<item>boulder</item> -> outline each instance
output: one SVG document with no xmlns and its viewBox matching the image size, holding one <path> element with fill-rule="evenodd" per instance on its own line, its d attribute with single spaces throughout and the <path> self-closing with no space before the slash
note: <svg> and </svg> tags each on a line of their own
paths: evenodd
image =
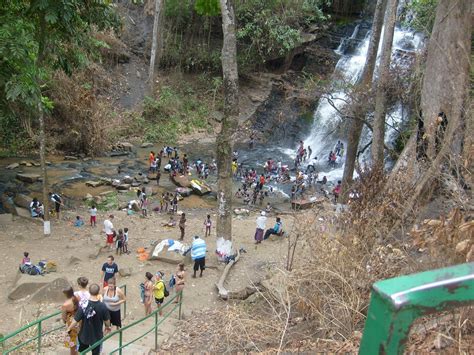
<svg viewBox="0 0 474 355">
<path fill-rule="evenodd" d="M 126 151 L 114 151 L 110 153 L 109 156 L 112 157 L 126 156 L 130 153 Z"/>
<path fill-rule="evenodd" d="M 14 201 L 15 205 L 28 209 L 29 209 L 29 206 L 32 200 L 32 198 L 26 195 L 21 194 L 17 194 L 14 198 Z"/>
<path fill-rule="evenodd" d="M 39 180 L 40 179 L 40 175 L 36 174 L 20 173 L 19 172 L 16 176 L 17 179 L 21 181 L 29 183 L 33 183 Z"/>
<path fill-rule="evenodd" d="M 154 144 L 150 142 L 146 142 L 141 144 L 141 148 L 146 148 L 153 147 Z"/>
<path fill-rule="evenodd" d="M 121 184 L 115 188 L 117 188 L 117 190 L 124 191 L 128 191 L 130 189 L 131 185 L 129 184 Z"/>
<path fill-rule="evenodd" d="M 131 184 L 134 180 L 134 178 L 129 176 L 125 176 L 122 180 L 122 183 L 125 184 Z"/>
<path fill-rule="evenodd" d="M 22 161 L 18 164 L 26 166 L 28 163 L 28 162 L 24 160 Z"/>
<path fill-rule="evenodd" d="M 149 179 L 145 177 L 142 182 L 144 184 L 148 184 L 149 183 Z"/>
<path fill-rule="evenodd" d="M 103 185 L 105 184 L 101 181 L 86 181 L 85 184 L 87 186 L 95 188 Z"/>
<path fill-rule="evenodd" d="M 72 256 L 69 260 L 69 265 L 76 265 L 80 263 L 81 263 L 82 260 L 74 256 Z"/>
<path fill-rule="evenodd" d="M 101 177 L 99 179 L 103 184 L 104 185 L 110 185 L 108 186 L 112 185 L 113 181 L 111 178 Z"/>
<path fill-rule="evenodd" d="M 58 278 L 57 275 L 52 274 L 36 275 L 35 276 L 24 274 L 19 272 L 8 296 L 9 300 L 16 300 L 24 298 L 33 294 L 31 301 L 36 302 L 58 303 L 64 301 L 64 296 L 62 292 L 63 289 L 70 286 L 69 282 L 63 278 Z"/>
<path fill-rule="evenodd" d="M 177 187 L 175 190 L 175 192 L 179 193 L 181 196 L 186 197 L 190 196 L 190 194 L 194 191 L 190 188 L 184 187 Z"/>
<path fill-rule="evenodd" d="M 194 193 L 195 193 L 201 196 L 207 194 L 208 194 L 213 191 L 212 190 L 211 187 L 204 182 L 205 181 L 195 179 L 191 181 L 191 187 Z"/>
<path fill-rule="evenodd" d="M 122 277 L 127 277 L 132 275 L 132 270 L 133 272 L 132 268 L 128 267 L 124 267 L 126 268 L 120 268 L 119 271 L 119 275 Z"/>
<path fill-rule="evenodd" d="M 60 303 L 64 301 L 64 295 L 62 291 L 72 285 L 64 278 L 57 278 L 45 286 L 37 291 L 31 298 L 30 302 L 43 303 Z"/>
<path fill-rule="evenodd" d="M 191 183 L 187 177 L 183 175 L 178 175 L 174 176 L 170 176 L 171 181 L 176 185 L 179 187 L 182 187 L 191 188 Z"/>
<path fill-rule="evenodd" d="M 121 142 L 116 145 L 121 149 L 125 151 L 131 152 L 133 149 L 133 144 L 132 144 L 128 142 Z"/>
<path fill-rule="evenodd" d="M 116 179 L 115 178 L 112 182 L 111 186 L 114 187 L 116 187 L 120 185 L 121 184 L 120 180 Z"/>
<path fill-rule="evenodd" d="M 89 201 L 93 199 L 93 196 L 91 194 L 87 193 L 84 198 L 85 201 Z"/>
<path fill-rule="evenodd" d="M 40 167 L 42 165 L 40 163 L 36 162 L 32 162 L 31 164 L 36 167 Z M 50 165 L 52 164 L 47 164 Z"/>
<path fill-rule="evenodd" d="M 68 155 L 64 157 L 64 160 L 78 160 L 78 157 L 69 155 Z"/>
<path fill-rule="evenodd" d="M 99 194 L 101 196 L 107 196 L 115 193 L 115 191 L 111 190 L 107 191 L 105 191 Z"/>
<path fill-rule="evenodd" d="M 134 187 L 138 187 L 142 184 L 139 182 L 135 181 L 131 183 L 131 186 Z"/>
<path fill-rule="evenodd" d="M 13 163 L 13 164 L 8 165 L 6 168 L 10 170 L 12 170 L 17 168 L 21 165 L 17 163 Z"/>
</svg>

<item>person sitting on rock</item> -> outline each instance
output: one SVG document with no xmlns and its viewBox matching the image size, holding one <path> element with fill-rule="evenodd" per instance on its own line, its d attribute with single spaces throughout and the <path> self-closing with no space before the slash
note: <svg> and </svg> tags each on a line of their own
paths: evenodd
<svg viewBox="0 0 474 355">
<path fill-rule="evenodd" d="M 164 227 L 174 227 L 176 226 L 176 222 L 174 218 L 174 214 L 172 214 L 171 213 L 170 218 L 168 222 L 163 224 Z"/>
<path fill-rule="evenodd" d="M 264 238 L 264 240 L 268 239 L 270 236 L 271 235 L 278 235 L 281 233 L 282 229 L 282 224 L 281 219 L 282 218 L 278 217 L 276 218 L 276 222 L 273 228 L 268 229 L 265 233 Z"/>
<path fill-rule="evenodd" d="M 36 197 L 35 196 L 29 206 L 31 214 L 32 217 L 34 218 L 38 217 L 43 218 L 44 216 L 44 206 L 40 203 Z"/>
</svg>

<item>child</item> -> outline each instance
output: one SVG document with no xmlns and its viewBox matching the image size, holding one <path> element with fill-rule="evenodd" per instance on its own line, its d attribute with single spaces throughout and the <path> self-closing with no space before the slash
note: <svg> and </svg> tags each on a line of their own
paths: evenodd
<svg viewBox="0 0 474 355">
<path fill-rule="evenodd" d="M 29 254 L 28 252 L 24 252 L 24 256 L 22 260 L 22 265 L 31 265 L 31 260 L 30 262 Z"/>
<path fill-rule="evenodd" d="M 140 196 L 140 200 L 142 213 L 143 217 L 147 217 L 147 206 L 148 202 L 147 197 L 145 190 L 145 189 L 143 186 Z"/>
<path fill-rule="evenodd" d="M 129 254 L 128 247 L 129 236 L 128 232 L 128 228 L 124 228 L 124 238 L 122 246 L 122 252 L 128 254 Z"/>
<path fill-rule="evenodd" d="M 80 216 L 76 216 L 76 221 L 75 219 L 74 226 L 76 227 L 80 227 L 84 225 L 84 221 L 83 220 Z"/>
<path fill-rule="evenodd" d="M 211 228 L 212 224 L 211 217 L 210 215 L 207 215 L 207 217 L 205 221 L 204 220 L 205 232 L 205 237 L 210 236 L 211 232 Z"/>
<path fill-rule="evenodd" d="M 270 203 L 267 203 L 266 209 L 264 210 L 268 213 L 271 212 L 272 209 Z"/>
<path fill-rule="evenodd" d="M 96 227 L 96 223 L 97 209 L 95 205 L 92 205 L 92 206 L 89 212 L 90 212 L 90 224 L 92 227 Z"/>
<path fill-rule="evenodd" d="M 161 179 L 161 173 L 159 169 L 156 174 L 156 177 L 157 185 L 159 185 L 160 177 Z"/>
<path fill-rule="evenodd" d="M 116 254 L 119 255 L 119 253 L 122 254 L 122 250 L 124 239 L 124 235 L 122 229 L 119 229 L 118 234 L 116 237 Z"/>
</svg>

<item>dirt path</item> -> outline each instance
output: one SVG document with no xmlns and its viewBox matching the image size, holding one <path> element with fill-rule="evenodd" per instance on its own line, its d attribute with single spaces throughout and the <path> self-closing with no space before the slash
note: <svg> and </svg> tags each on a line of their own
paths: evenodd
<svg viewBox="0 0 474 355">
<path fill-rule="evenodd" d="M 77 277 L 86 276 L 93 282 L 99 282 L 101 267 L 109 253 L 105 252 L 94 258 L 103 242 L 102 225 L 105 214 L 98 215 L 99 226 L 95 228 L 88 226 L 77 228 L 72 226 L 70 222 L 77 213 L 85 215 L 85 209 L 78 212 L 64 212 L 61 221 L 52 221 L 52 236 L 43 237 L 41 224 L 24 219 L 13 221 L 4 214 L 0 221 L 1 272 L 0 280 L 6 287 L 0 298 L 0 306 L 2 310 L 2 320 L 0 330 L 3 334 L 10 332 L 26 322 L 38 316 L 48 314 L 60 307 L 59 303 L 52 304 L 47 301 L 41 305 L 29 302 L 29 298 L 11 302 L 7 297 L 17 274 L 17 270 L 23 251 L 29 251 L 33 263 L 42 259 L 55 260 L 58 265 L 57 277 L 65 277 L 74 287 Z M 133 254 L 117 256 L 116 261 L 120 268 L 132 268 L 132 276 L 117 279 L 119 284 L 127 284 L 128 301 L 125 325 L 144 316 L 143 307 L 139 299 L 139 285 L 146 271 L 155 272 L 159 270 L 164 271 L 166 281 L 176 269 L 176 265 L 155 261 L 140 262 L 137 258 L 135 252 L 139 247 L 149 248 L 153 241 L 169 238 L 177 239 L 179 231 L 160 226 L 168 219 L 167 215 L 155 214 L 145 219 L 138 216 L 126 216 L 125 212 L 115 212 L 114 227 L 119 228 L 129 227 L 130 233 L 130 249 Z M 264 243 L 256 248 L 253 239 L 256 215 L 246 217 L 237 217 L 234 222 L 234 247 L 247 250 L 230 275 L 229 289 L 236 290 L 241 288 L 263 276 L 268 270 L 265 265 L 276 267 L 283 266 L 286 254 L 286 242 L 282 240 L 272 240 Z M 212 236 L 207 238 L 208 248 L 207 268 L 203 278 L 191 279 L 192 265 L 187 265 L 187 280 L 183 308 L 184 317 L 192 317 L 193 311 L 216 307 L 224 302 L 218 299 L 214 285 L 223 270 L 224 265 L 218 262 L 213 252 L 215 248 L 215 228 Z M 202 235 L 205 215 L 209 212 L 215 218 L 214 211 L 199 209 L 183 210 L 187 215 L 187 228 L 185 242 L 189 243 L 195 234 Z M 172 333 L 174 320 L 163 327 L 161 340 L 166 340 Z M 285 217 L 284 221 L 286 230 L 291 228 L 292 221 Z M 270 215 L 266 226 L 271 228 L 275 219 Z M 130 337 L 144 330 L 143 326 L 130 333 Z M 149 347 L 151 341 L 149 337 L 143 341 Z M 72 257 L 79 259 L 71 265 Z"/>
</svg>

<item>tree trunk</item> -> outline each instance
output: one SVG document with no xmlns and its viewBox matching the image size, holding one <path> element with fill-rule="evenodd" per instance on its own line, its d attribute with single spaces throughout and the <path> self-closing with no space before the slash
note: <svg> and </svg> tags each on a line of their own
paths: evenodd
<svg viewBox="0 0 474 355">
<path fill-rule="evenodd" d="M 440 0 L 438 4 L 435 21 L 431 37 L 429 42 L 421 96 L 421 105 L 425 131 L 428 137 L 428 148 L 429 165 L 426 169 L 414 160 L 417 132 L 413 133 L 409 143 L 402 154 L 416 163 L 415 168 L 421 169 L 415 181 L 411 181 L 415 187 L 404 207 L 405 211 L 401 219 L 402 224 L 406 218 L 412 217 L 416 206 L 421 204 L 430 197 L 428 193 L 442 172 L 458 174 L 456 169 L 466 176 L 473 175 L 467 170 L 463 170 L 459 163 L 463 147 L 470 143 L 472 138 L 469 134 L 473 123 L 473 118 L 469 111 L 469 83 L 472 27 L 471 18 L 471 0 L 461 0 L 454 2 L 447 0 Z M 447 119 L 447 125 L 442 132 L 437 125 L 438 112 L 444 112 Z M 399 175 L 414 176 L 400 169 Z M 464 161 L 464 169 L 470 163 Z M 399 224 L 392 229 L 396 230 Z"/>
<path fill-rule="evenodd" d="M 220 0 L 223 33 L 222 64 L 224 91 L 224 115 L 221 126 L 221 130 L 217 138 L 217 150 L 216 154 L 217 158 L 218 174 L 218 202 L 219 206 L 217 224 L 217 236 L 228 240 L 232 240 L 232 172 L 231 168 L 233 143 L 232 141 L 235 128 L 237 124 L 239 110 L 238 105 L 238 80 L 237 55 L 234 12 L 231 0 Z"/>
<path fill-rule="evenodd" d="M 149 91 L 150 96 L 153 92 L 154 84 L 154 71 L 156 62 L 158 47 L 159 43 L 158 39 L 159 33 L 158 34 L 160 19 L 160 14 L 162 7 L 163 0 L 155 0 L 155 9 L 153 29 L 152 42 L 151 54 L 150 61 L 148 81 Z"/>
<path fill-rule="evenodd" d="M 40 100 L 38 104 L 39 131 L 40 151 L 40 161 L 42 180 L 42 194 L 44 210 L 44 224 L 49 226 L 44 228 L 45 235 L 50 233 L 45 233 L 50 230 L 49 221 L 49 207 L 48 184 L 47 172 L 46 161 L 46 139 L 44 117 L 44 112 L 42 107 L 42 103 Z"/>
<path fill-rule="evenodd" d="M 377 84 L 376 95 L 376 102 L 375 107 L 373 128 L 372 159 L 372 166 L 378 170 L 383 170 L 384 162 L 384 148 L 385 126 L 385 122 L 387 99 L 386 90 L 390 77 L 390 69 L 392 46 L 397 12 L 398 0 L 388 0 L 387 7 L 387 11 L 385 25 L 380 63 L 379 79 Z"/>
<path fill-rule="evenodd" d="M 464 103 L 469 78 L 471 47 L 471 26 L 470 18 L 472 2 L 468 0 L 451 1 L 447 0 L 440 0 L 438 6 L 434 25 L 428 46 L 428 50 L 422 92 L 421 105 L 424 127 L 428 141 L 428 158 L 434 159 L 438 150 L 436 146 L 438 141 L 438 147 L 442 140 L 441 136 L 446 128 L 440 127 L 437 117 L 439 113 L 444 112 L 448 123 L 453 119 L 464 116 Z M 460 146 L 453 151 L 457 154 L 461 153 Z"/>
<path fill-rule="evenodd" d="M 363 72 L 359 80 L 359 93 L 367 93 L 372 81 L 382 29 L 386 5 L 386 0 L 378 0 L 375 9 L 371 33 L 371 37 L 367 54 L 366 61 Z M 348 191 L 350 185 L 352 181 L 361 133 L 363 128 L 363 124 L 367 111 L 363 106 L 362 100 L 360 98 L 355 104 L 354 114 L 362 119 L 354 119 L 351 121 L 348 139 L 346 157 L 343 176 L 343 191 Z"/>
</svg>

